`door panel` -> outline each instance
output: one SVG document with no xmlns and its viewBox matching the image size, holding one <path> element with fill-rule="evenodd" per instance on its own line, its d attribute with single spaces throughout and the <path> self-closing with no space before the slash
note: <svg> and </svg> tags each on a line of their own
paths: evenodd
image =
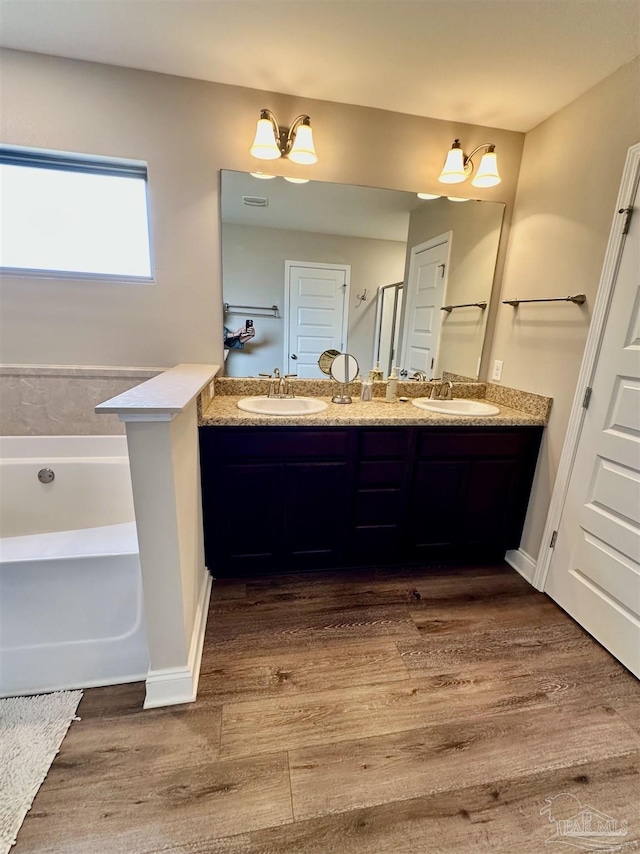
<svg viewBox="0 0 640 854">
<path fill-rule="evenodd" d="M 469 476 L 469 461 L 421 461 L 416 464 L 411 500 L 409 523 L 411 544 L 419 551 L 421 546 L 448 545 L 460 536 L 460 517 Z"/>
<path fill-rule="evenodd" d="M 226 575 L 272 571 L 277 567 L 281 540 L 278 530 L 280 524 L 282 485 L 282 471 L 280 465 L 267 463 L 248 463 L 244 464 L 227 464 L 221 467 L 221 482 L 217 485 L 218 495 L 217 511 L 219 518 L 219 531 L 225 534 L 216 541 L 208 542 L 207 561 L 209 567 L 214 574 Z"/>
<path fill-rule="evenodd" d="M 286 497 L 284 511 L 284 547 L 287 563 L 295 568 L 307 569 L 338 565 L 346 528 L 351 514 L 351 501 L 344 496 L 347 491 L 347 462 L 320 462 L 286 463 L 284 467 L 284 480 L 283 493 Z M 341 508 L 341 502 L 347 503 Z"/>
<path fill-rule="evenodd" d="M 449 248 L 449 241 L 445 240 L 436 246 L 412 254 L 410 262 L 407 289 L 405 331 L 402 352 L 402 367 L 410 371 L 424 371 L 429 378 L 433 377 L 432 365 L 435 363 L 441 323 L 441 308 L 446 287 L 447 263 Z"/>
<path fill-rule="evenodd" d="M 545 591 L 628 668 L 640 677 L 640 289 L 638 282 L 640 267 L 640 211 L 636 207 L 623 249 L 592 387 L 591 400 L 584 419 Z"/>
<path fill-rule="evenodd" d="M 302 378 L 325 378 L 317 364 L 319 356 L 327 349 L 342 350 L 346 345 L 345 337 L 346 315 L 348 310 L 347 289 L 349 267 L 336 267 L 331 265 L 299 266 L 292 263 L 287 265 L 288 315 L 285 319 L 288 330 L 288 350 L 285 354 L 286 373 L 296 374 Z"/>
</svg>

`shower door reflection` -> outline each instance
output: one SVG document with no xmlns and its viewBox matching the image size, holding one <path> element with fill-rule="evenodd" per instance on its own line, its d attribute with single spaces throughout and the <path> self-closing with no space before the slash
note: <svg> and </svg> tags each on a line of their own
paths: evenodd
<svg viewBox="0 0 640 854">
<path fill-rule="evenodd" d="M 376 319 L 373 358 L 374 364 L 378 363 L 386 377 L 390 374 L 392 367 L 399 355 L 400 339 L 400 322 L 402 313 L 403 281 L 379 287 L 377 297 Z"/>
</svg>

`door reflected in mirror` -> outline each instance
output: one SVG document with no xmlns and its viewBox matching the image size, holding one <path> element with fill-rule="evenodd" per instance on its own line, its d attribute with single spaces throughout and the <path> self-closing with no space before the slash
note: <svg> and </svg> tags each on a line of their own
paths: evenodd
<svg viewBox="0 0 640 854">
<path fill-rule="evenodd" d="M 411 373 L 420 370 L 430 378 L 448 372 L 477 379 L 486 329 L 490 302 L 504 209 L 503 203 L 471 201 L 461 204 L 442 198 L 423 202 L 413 193 L 317 182 L 292 184 L 279 177 L 267 183 L 242 172 L 221 172 L 224 327 L 234 330 L 253 320 L 254 337 L 242 339 L 242 346 L 225 350 L 225 373 L 230 376 L 255 376 L 283 363 L 285 372 L 307 378 L 325 376 L 317 364 L 325 350 L 354 353 L 364 375 L 377 361 L 386 376 L 394 363 Z"/>
</svg>

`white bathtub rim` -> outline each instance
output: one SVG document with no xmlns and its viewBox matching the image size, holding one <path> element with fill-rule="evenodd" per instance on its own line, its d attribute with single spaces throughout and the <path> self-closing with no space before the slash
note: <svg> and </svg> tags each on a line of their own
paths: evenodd
<svg viewBox="0 0 640 854">
<path fill-rule="evenodd" d="M 0 460 L 13 460 L 19 458 L 23 461 L 37 459 L 38 457 L 49 456 L 57 459 L 62 457 L 74 459 L 78 458 L 123 456 L 128 458 L 128 449 L 126 435 L 110 434 L 106 435 L 10 436 L 0 436 Z"/>
<path fill-rule="evenodd" d="M 139 554 L 136 522 L 126 522 L 117 524 L 78 529 L 0 538 L 0 565 L 28 562 L 45 562 L 63 559 L 75 559 L 96 558 Z"/>
</svg>

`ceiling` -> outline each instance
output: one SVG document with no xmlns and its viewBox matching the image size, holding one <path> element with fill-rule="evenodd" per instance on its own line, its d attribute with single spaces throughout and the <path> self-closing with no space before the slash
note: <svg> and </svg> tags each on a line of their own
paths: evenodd
<svg viewBox="0 0 640 854">
<path fill-rule="evenodd" d="M 222 222 L 226 223 L 365 238 L 406 242 L 411 211 L 422 205 L 433 206 L 461 204 L 443 199 L 421 201 L 415 193 L 315 181 L 302 184 L 292 184 L 280 177 L 268 180 L 253 177 L 248 173 L 226 170 L 221 171 L 221 202 Z M 267 207 L 246 206 L 241 198 L 246 195 L 267 198 Z M 501 203 L 475 201 L 469 203 L 504 207 Z"/>
<path fill-rule="evenodd" d="M 640 0 L 0 0 L 0 46 L 165 73 L 277 92 L 520 131 L 529 130 L 640 53 Z"/>
<path fill-rule="evenodd" d="M 414 193 L 314 181 L 303 184 L 292 184 L 279 177 L 269 180 L 255 178 L 247 173 L 223 170 L 221 183 L 222 191 L 221 202 L 222 222 L 227 223 L 378 239 L 406 242 L 411 211 L 422 203 Z M 246 195 L 267 198 L 268 207 L 251 207 L 244 204 L 241 198 Z"/>
</svg>

